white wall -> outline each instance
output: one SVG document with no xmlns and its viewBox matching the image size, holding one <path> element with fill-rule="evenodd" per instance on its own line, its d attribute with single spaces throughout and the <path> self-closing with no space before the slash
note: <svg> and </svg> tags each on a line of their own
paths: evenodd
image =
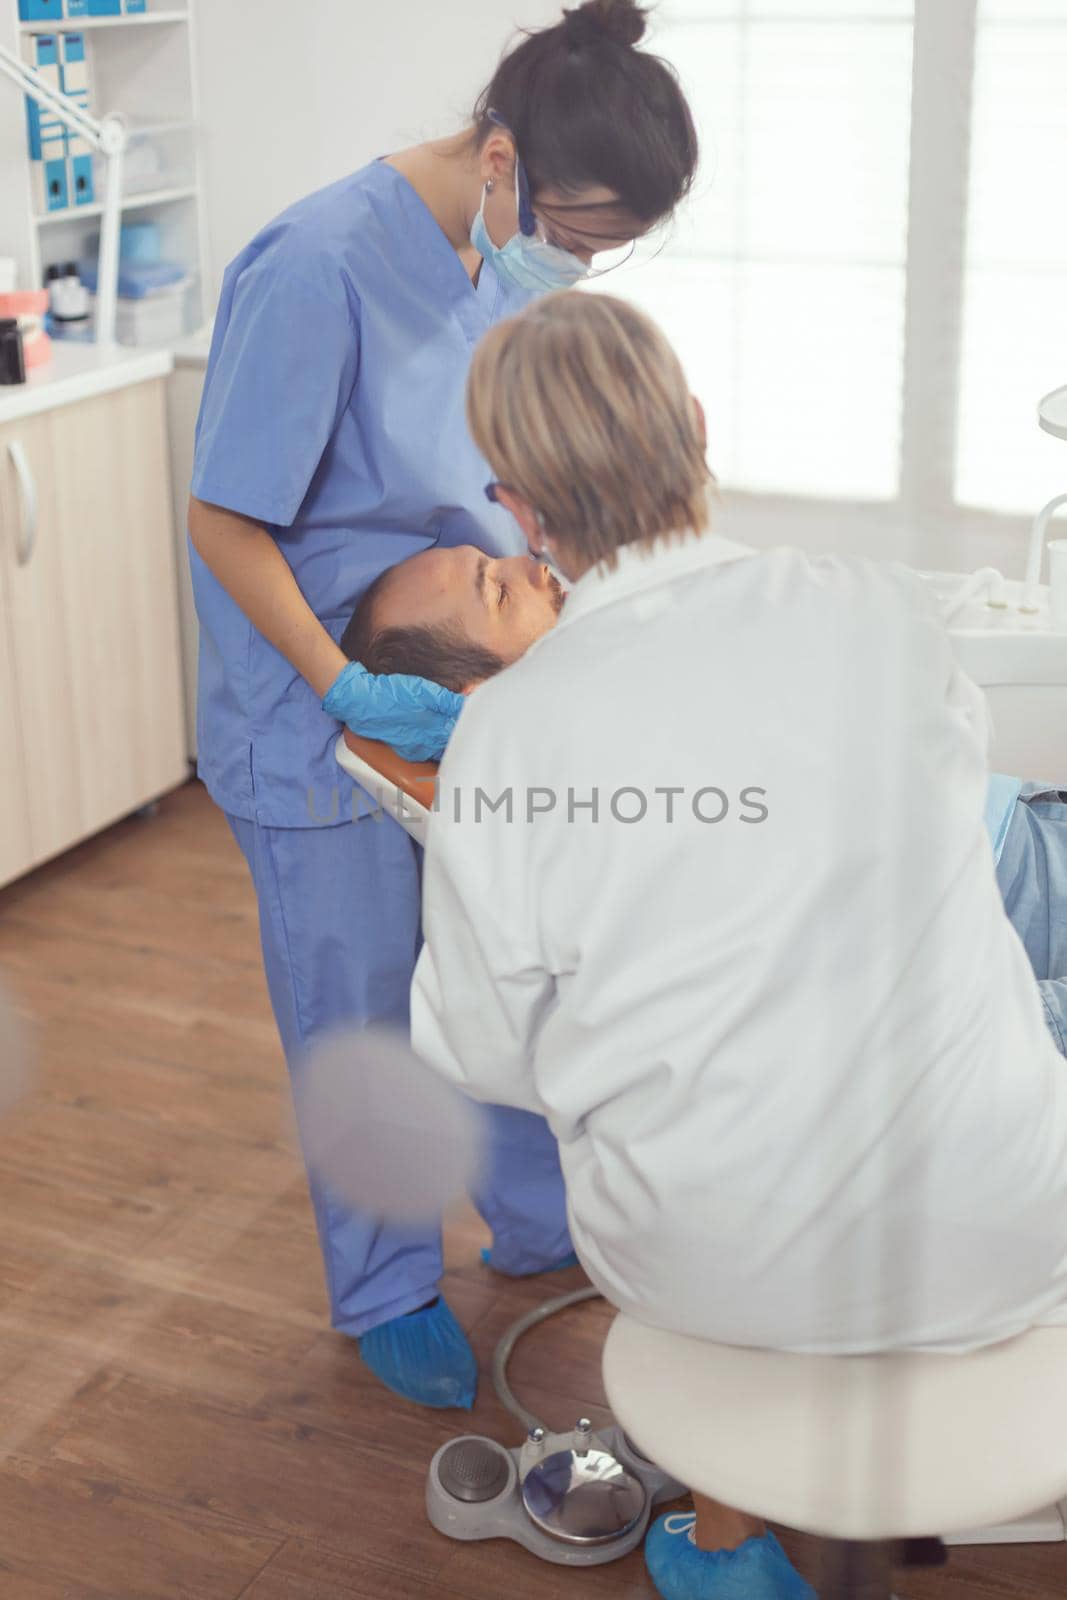
<svg viewBox="0 0 1067 1600">
<path fill-rule="evenodd" d="M 209 256 L 217 290 L 223 268 L 259 227 L 292 201 L 381 155 L 424 139 L 458 131 L 517 25 L 540 27 L 560 16 L 560 0 L 391 0 L 383 6 L 357 0 L 255 0 L 200 0 L 197 12 Z"/>
<path fill-rule="evenodd" d="M 225 264 L 265 222 L 295 199 L 355 169 L 374 157 L 464 127 L 473 102 L 518 26 L 541 27 L 559 18 L 563 0 L 390 0 L 381 5 L 359 0 L 196 0 L 209 258 L 216 292 Z M 884 507 L 860 506 L 726 493 L 720 521 L 727 530 L 761 545 L 786 540 L 814 548 L 840 548 L 901 557 L 932 566 L 973 567 L 991 562 L 1014 574 L 1022 570 L 1025 520 L 946 507 L 941 518 L 920 515 L 906 480 L 900 502 Z M 952 438 L 937 440 L 938 470 L 948 478 Z M 940 148 L 937 104 L 925 137 Z M 922 430 L 921 449 L 929 454 L 930 440 Z"/>
</svg>

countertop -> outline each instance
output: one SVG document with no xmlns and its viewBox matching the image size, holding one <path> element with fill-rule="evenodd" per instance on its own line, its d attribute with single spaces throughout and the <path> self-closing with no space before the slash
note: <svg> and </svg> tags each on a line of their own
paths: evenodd
<svg viewBox="0 0 1067 1600">
<path fill-rule="evenodd" d="M 197 332 L 184 338 L 173 346 L 174 363 L 176 368 L 185 368 L 202 369 L 206 367 L 212 338 L 213 324 L 208 324 Z"/>
<path fill-rule="evenodd" d="M 89 344 L 54 341 L 52 360 L 31 370 L 25 384 L 0 387 L 0 424 L 89 398 L 140 382 L 168 375 L 175 365 L 171 348 L 139 349 L 117 346 L 105 349 Z"/>
</svg>

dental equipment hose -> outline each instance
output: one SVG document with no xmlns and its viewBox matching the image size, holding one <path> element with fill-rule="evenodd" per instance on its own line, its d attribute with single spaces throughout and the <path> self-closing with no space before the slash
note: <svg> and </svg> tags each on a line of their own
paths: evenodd
<svg viewBox="0 0 1067 1600">
<path fill-rule="evenodd" d="M 589 1300 L 603 1298 L 597 1289 L 587 1288 L 561 1295 L 542 1304 L 515 1322 L 500 1339 L 494 1354 L 492 1374 L 495 1390 L 502 1404 L 523 1426 L 527 1433 L 545 1426 L 537 1416 L 522 1406 L 511 1389 L 507 1374 L 508 1364 L 518 1341 L 532 1329 L 563 1310 Z"/>
</svg>

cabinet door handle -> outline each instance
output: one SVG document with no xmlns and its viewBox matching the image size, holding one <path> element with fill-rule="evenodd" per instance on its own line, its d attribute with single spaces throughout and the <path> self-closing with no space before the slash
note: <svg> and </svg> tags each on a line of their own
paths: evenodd
<svg viewBox="0 0 1067 1600">
<path fill-rule="evenodd" d="M 36 485 L 26 452 L 20 441 L 13 440 L 8 443 L 8 454 L 18 479 L 21 502 L 20 536 L 17 554 L 19 566 L 26 566 L 32 557 L 36 541 L 38 525 L 38 502 Z"/>
</svg>

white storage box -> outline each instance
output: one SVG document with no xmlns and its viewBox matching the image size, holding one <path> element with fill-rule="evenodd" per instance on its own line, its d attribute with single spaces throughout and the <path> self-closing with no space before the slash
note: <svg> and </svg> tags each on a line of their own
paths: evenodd
<svg viewBox="0 0 1067 1600">
<path fill-rule="evenodd" d="M 194 279 L 188 277 L 178 282 L 137 298 L 118 296 L 116 313 L 116 337 L 119 344 L 131 346 L 156 346 L 173 344 L 186 335 L 189 294 Z M 95 295 L 92 299 L 95 312 Z"/>
<path fill-rule="evenodd" d="M 191 280 L 187 278 L 178 283 L 152 292 L 140 298 L 119 297 L 117 302 L 116 325 L 116 336 L 119 343 L 134 346 L 172 344 L 187 333 L 186 311 Z"/>
</svg>

